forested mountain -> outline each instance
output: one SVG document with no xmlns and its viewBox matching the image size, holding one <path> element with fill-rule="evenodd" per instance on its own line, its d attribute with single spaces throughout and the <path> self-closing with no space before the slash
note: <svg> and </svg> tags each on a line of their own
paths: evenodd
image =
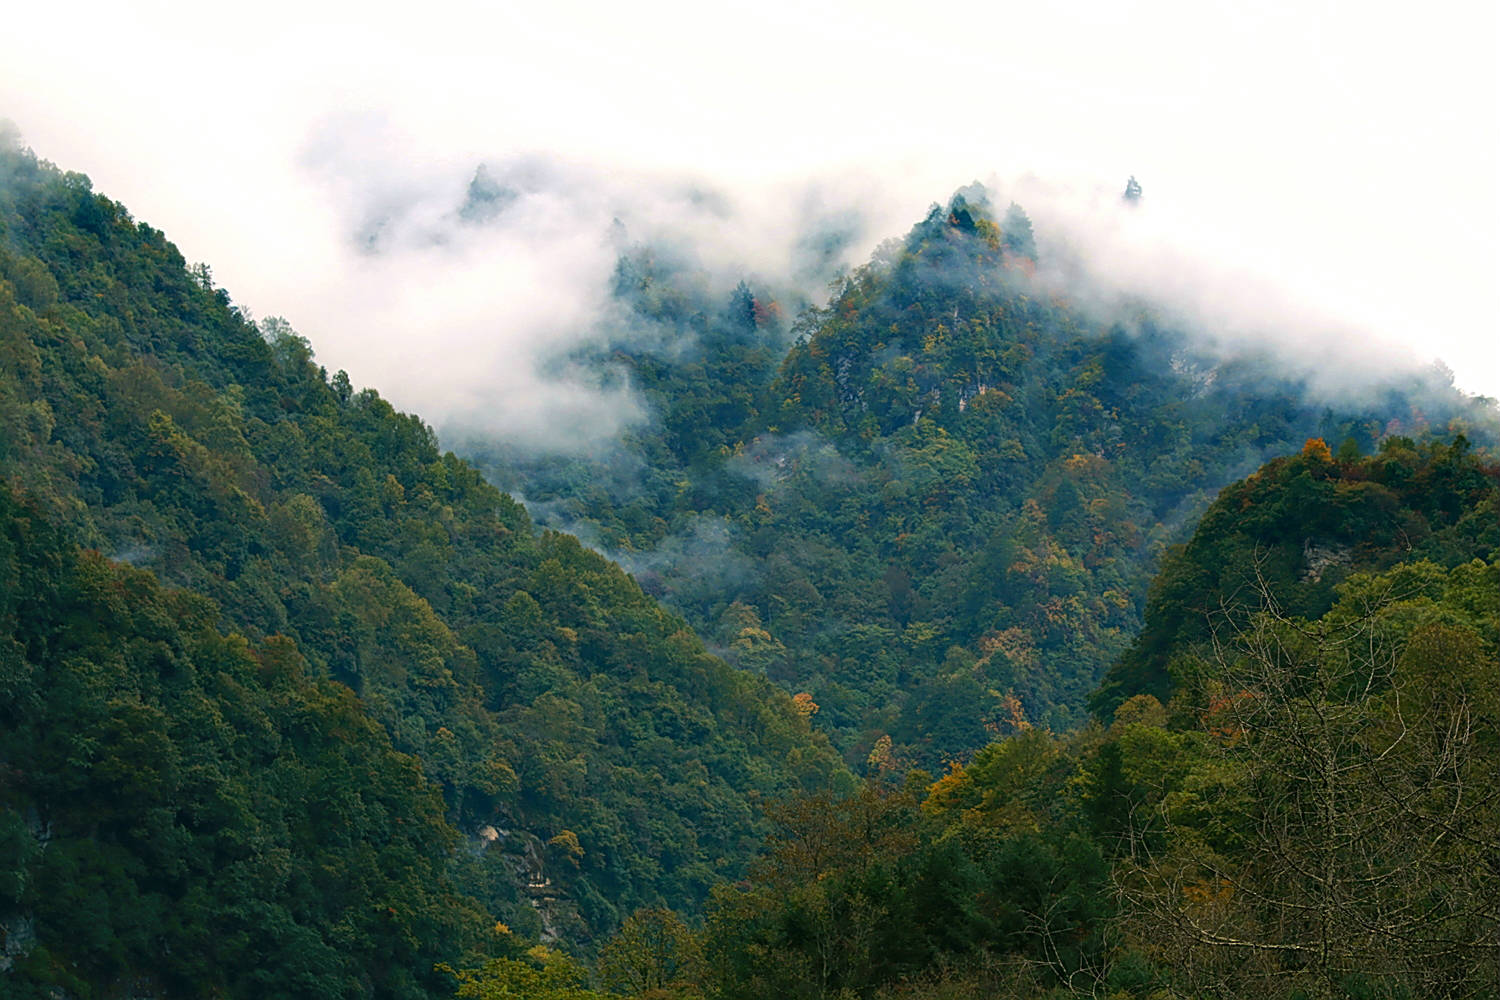
<svg viewBox="0 0 1500 1000">
<path fill-rule="evenodd" d="M 1273 600 L 1276 612 L 1311 619 L 1323 615 L 1334 603 L 1339 584 L 1353 572 L 1384 570 L 1395 564 L 1427 560 L 1449 568 L 1472 558 L 1491 559 L 1500 549 L 1500 517 L 1493 460 L 1477 461 L 1466 437 L 1419 446 L 1400 436 L 1383 440 L 1377 454 L 1364 459 L 1351 452 L 1335 457 L 1321 439 L 1309 440 L 1298 456 L 1276 459 L 1250 477 L 1226 489 L 1198 525 L 1188 545 L 1170 550 L 1148 598 L 1144 626 L 1093 697 L 1095 709 L 1107 717 L 1127 698 L 1147 693 L 1165 701 L 1181 678 L 1173 676 L 1173 657 L 1188 648 L 1207 646 L 1241 630 L 1249 616 Z"/>
<path fill-rule="evenodd" d="M 1202 339 L 1168 324 L 1145 302 L 1118 307 L 1108 316 L 1077 304 L 1037 276 L 1037 239 L 1022 208 L 994 211 L 983 189 L 973 185 L 836 284 L 831 302 L 789 321 L 775 302 L 742 283 L 726 303 L 714 301 L 703 276 L 671 254 L 640 246 L 620 259 L 614 295 L 624 314 L 617 348 L 590 359 L 604 370 L 625 370 L 651 408 L 654 419 L 601 458 L 528 457 L 502 445 L 474 445 L 482 466 L 548 522 L 576 532 L 629 567 L 730 659 L 813 699 L 817 720 L 855 765 L 888 736 L 898 758 L 935 768 L 1026 722 L 1064 730 L 1084 723 L 1089 693 L 1140 627 L 1149 580 L 1165 547 L 1181 540 L 1220 487 L 1317 436 L 1357 455 L 1388 435 L 1468 434 L 1493 443 L 1499 425 L 1494 405 L 1458 394 L 1438 373 L 1402 374 L 1331 397 L 1284 359 L 1250 350 L 1210 351 Z"/>
<path fill-rule="evenodd" d="M 1038 242 L 1019 207 L 998 213 L 971 187 L 838 283 L 828 304 L 798 316 L 746 282 L 722 299 L 693 267 L 645 246 L 620 257 L 614 295 L 619 342 L 578 362 L 625 374 L 654 414 L 613 452 L 565 461 L 480 442 L 475 455 L 549 522 L 576 529 L 626 568 L 533 519 L 414 417 L 314 365 L 310 345 L 280 319 L 254 323 L 168 242 L 76 175 L 0 148 L 0 993 L 22 997 L 466 997 L 594 1000 L 605 992 L 641 997 L 1493 997 L 1500 896 L 1500 484 L 1493 405 L 1416 374 L 1327 403 L 1269 356 L 1211 353 L 1140 304 L 1101 320 L 1038 278 Z"/>
<path fill-rule="evenodd" d="M 445 819 L 441 791 L 412 756 L 400 753 L 347 686 L 314 678 L 292 641 L 276 636 L 256 645 L 217 630 L 217 608 L 200 596 L 162 589 L 151 574 L 76 549 L 59 530 L 0 490 L 0 795 L 0 885 L 0 979 L 7 997 L 146 995 L 155 996 L 426 996 L 443 986 L 434 964 L 484 945 L 491 921 L 455 888 L 447 870 L 459 837 Z"/>
<path fill-rule="evenodd" d="M 89 182 L 12 147 L 0 151 L 0 469 L 8 533 L 45 521 L 45 544 L 18 547 L 4 571 L 77 605 L 50 609 L 56 625 L 8 602 L 5 780 L 0 790 L 8 846 L 0 921 L 13 983 L 89 983 L 104 996 L 153 971 L 151 949 L 199 952 L 170 910 L 177 892 L 208 892 L 193 873 L 216 866 L 215 830 L 249 840 L 243 852 L 272 851 L 281 870 L 320 864 L 315 851 L 332 851 L 329 868 L 376 863 L 363 853 L 384 836 L 416 852 L 399 891 L 367 885 L 303 911 L 267 884 L 268 905 L 288 908 L 295 931 L 357 956 L 384 948 L 360 902 L 413 890 L 426 906 L 451 889 L 420 867 L 447 858 L 469 907 L 500 917 L 518 935 L 584 941 L 643 904 L 695 908 L 715 882 L 739 875 L 767 827 L 759 803 L 800 791 L 848 787 L 850 775 L 789 694 L 712 656 L 683 621 L 660 608 L 621 570 L 566 536 L 536 530 L 523 509 L 438 445 L 423 422 L 313 365 L 308 344 L 281 321 L 250 324 L 202 265 L 190 268 L 164 236 L 91 188 Z M 276 745 L 297 746 L 296 726 L 348 730 L 349 748 L 308 742 L 306 754 L 343 754 L 360 775 L 346 795 L 424 837 L 363 829 L 363 805 L 302 828 L 330 760 L 311 760 L 306 779 L 254 773 Z M 388 930 L 423 942 L 386 958 L 336 987 L 298 986 L 307 995 L 403 995 L 432 973 L 430 955 L 458 939 L 400 927 Z M 115 781 L 142 755 L 172 762 L 151 787 L 146 816 L 88 813 L 85 791 Z M 260 995 L 241 970 L 162 969 L 171 995 L 206 995 L 231 978 L 239 995 Z M 51 870 L 73 851 L 109 842 L 108 877 Z M 29 737 L 75 707 L 82 713 L 57 735 L 78 745 L 33 757 Z M 224 717 L 222 737 L 175 725 L 177 712 Z M 73 877 L 67 922 L 42 897 Z M 80 913 L 101 910 L 98 935 L 71 934 Z M 184 594 L 159 590 L 143 574 L 107 565 L 100 556 L 135 566 Z M 111 930 L 134 922 L 145 937 L 117 943 Z M 269 827 L 235 833 L 247 809 Z M 189 773 L 206 754 L 218 775 Z M 450 853 L 455 827 L 469 846 Z M 296 838 L 279 844 L 278 823 Z"/>
<path fill-rule="evenodd" d="M 1119 672 L 1113 719 L 1063 735 L 1025 726 L 936 777 L 879 762 L 861 794 L 840 800 L 814 796 L 777 811 L 778 829 L 750 882 L 717 891 L 701 935 L 655 949 L 664 990 L 629 990 L 641 997 L 1111 998 L 1491 998 L 1500 979 L 1500 792 L 1492 778 L 1500 771 L 1500 467 L 1457 443 L 1417 449 L 1398 438 L 1372 458 L 1331 459 L 1319 442 L 1224 492 L 1187 546 L 1170 557 L 1146 614 L 1150 649 L 1173 666 L 1171 686 L 1138 690 Z M 1367 530 L 1371 545 L 1352 544 L 1339 558 L 1341 583 L 1327 585 L 1328 560 L 1290 567 L 1279 555 L 1287 518 L 1318 525 L 1325 540 Z M 1231 616 L 1205 615 L 1202 595 L 1172 582 L 1205 573 L 1255 583 Z M 1392 562 L 1384 537 L 1420 531 Z M 507 970 L 493 966 L 487 981 L 505 981 Z"/>
</svg>

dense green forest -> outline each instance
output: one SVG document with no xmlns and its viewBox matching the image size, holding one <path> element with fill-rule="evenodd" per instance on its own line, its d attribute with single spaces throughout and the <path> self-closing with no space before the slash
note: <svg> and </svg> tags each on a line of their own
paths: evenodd
<svg viewBox="0 0 1500 1000">
<path fill-rule="evenodd" d="M 429 783 L 443 794 L 438 826 L 460 830 L 469 846 L 452 854 L 453 873 L 474 902 L 522 935 L 584 942 L 639 906 L 697 907 L 717 882 L 738 876 L 768 827 L 759 804 L 802 790 L 850 787 L 850 775 L 789 694 L 710 655 L 684 622 L 659 608 L 625 573 L 564 535 L 536 531 L 523 509 L 438 445 L 429 427 L 312 364 L 309 345 L 283 322 L 248 323 L 202 265 L 190 268 L 164 236 L 92 190 L 89 182 L 9 147 L 0 160 L 0 480 L 75 546 L 130 564 L 209 603 L 192 630 L 225 633 L 234 662 L 192 661 L 198 674 L 234 676 L 257 648 L 285 649 L 317 682 L 336 681 L 358 695 L 356 715 L 376 721 L 401 765 L 404 794 L 423 804 Z M 47 788 L 7 781 L 1 793 L 9 830 L 30 829 L 36 843 L 58 803 Z M 38 852 L 5 859 L 16 888 L 0 924 L 31 927 L 43 883 L 32 878 Z M 89 937 L 46 941 L 57 977 L 97 967 Z M 82 768 L 123 768 L 105 731 L 85 731 Z M 79 909 L 107 908 L 108 885 L 82 878 L 74 889 Z M 143 702 L 149 715 L 171 709 L 126 678 L 117 696 Z M 32 664 L 26 669 L 91 670 L 80 658 Z M 168 731 L 166 752 L 186 758 L 197 752 Z M 117 697 L 84 676 L 89 700 Z M 406 974 L 430 974 L 427 958 L 411 957 Z M 394 972 L 376 990 L 399 992 Z M 137 919 L 123 899 L 120 923 Z M 212 991 L 205 980 L 180 995 Z M 151 968 L 125 964 L 120 976 Z"/>
<path fill-rule="evenodd" d="M 1334 458 L 1320 440 L 1235 485 L 1215 502 L 1188 545 L 1171 552 L 1149 603 L 1144 634 L 1113 679 L 1112 716 L 1067 734 L 1024 726 L 936 776 L 900 768 L 878 750 L 869 780 L 856 796 L 809 796 L 775 810 L 776 830 L 748 881 L 718 888 L 697 934 L 670 913 L 640 912 L 600 958 L 599 982 L 636 997 L 975 998 L 1495 998 L 1500 985 L 1500 636 L 1500 465 L 1475 457 L 1464 441 L 1420 447 L 1394 437 L 1375 456 Z M 526 990 L 546 961 L 499 960 L 467 971 L 463 996 L 597 997 L 582 977 L 554 974 L 545 989 Z M 1341 582 L 1327 583 L 1328 558 L 1285 559 L 1285 527 L 1298 518 L 1326 541 L 1363 538 L 1342 552 Z M 1129 665 L 1161 659 L 1171 666 L 1164 680 Z M 1176 581 L 1215 579 L 1212 593 Z"/>
<path fill-rule="evenodd" d="M 644 246 L 621 256 L 614 290 L 624 329 L 651 331 L 578 361 L 625 373 L 654 416 L 609 454 L 564 461 L 481 441 L 475 458 L 550 522 L 577 529 L 626 568 L 533 518 L 413 417 L 315 365 L 310 344 L 281 319 L 253 323 L 200 266 L 89 184 L 13 145 L 0 150 L 0 993 L 20 997 L 828 997 L 1493 997 L 1500 972 L 1500 482 L 1493 406 L 1428 375 L 1403 375 L 1331 404 L 1268 356 L 1210 354 L 1141 305 L 1103 322 L 1045 286 L 1026 214 L 968 188 L 798 316 L 744 282 L 724 302 L 691 264 Z"/>
<path fill-rule="evenodd" d="M 855 767 L 887 736 L 899 758 L 936 769 L 1025 721 L 1062 731 L 1088 719 L 1088 696 L 1140 627 L 1149 582 L 1167 545 L 1181 542 L 1219 489 L 1314 436 L 1363 453 L 1389 435 L 1463 434 L 1493 444 L 1500 426 L 1494 406 L 1459 394 L 1440 373 L 1402 373 L 1336 393 L 1314 391 L 1314 375 L 1288 360 L 1250 350 L 1214 351 L 1140 301 L 1105 311 L 1076 305 L 1037 275 L 1037 239 L 1022 208 L 993 211 L 982 188 L 973 185 L 835 284 L 831 301 L 788 324 L 777 303 L 742 284 L 720 304 L 709 276 L 679 253 L 639 246 L 620 259 L 614 290 L 630 336 L 590 360 L 604 371 L 628 372 L 654 414 L 614 452 L 591 458 L 528 457 L 501 443 L 475 446 L 488 473 L 552 523 L 586 535 L 682 614 L 727 658 L 812 698 L 819 722 Z"/>
<path fill-rule="evenodd" d="M 292 642 L 276 636 L 259 645 L 217 631 L 217 609 L 202 596 L 162 589 L 151 574 L 80 551 L 36 513 L 0 491 L 0 760 L 5 768 L 0 833 L 4 849 L 3 917 L 8 996 L 90 995 L 102 984 L 134 981 L 137 989 L 172 996 L 426 996 L 441 984 L 433 965 L 481 942 L 489 927 L 478 907 L 455 891 L 447 870 L 458 835 L 445 821 L 441 792 L 413 757 L 400 753 L 346 685 L 313 678 Z"/>
</svg>

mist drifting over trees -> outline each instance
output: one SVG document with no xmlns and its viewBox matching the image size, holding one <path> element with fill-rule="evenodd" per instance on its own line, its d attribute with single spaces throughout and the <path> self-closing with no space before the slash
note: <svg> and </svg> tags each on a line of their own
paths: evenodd
<svg viewBox="0 0 1500 1000">
<path fill-rule="evenodd" d="M 0 995 L 39 1000 L 121 997 L 940 998 L 1487 998 L 1495 993 L 1499 912 L 1500 418 L 1494 328 L 1496 157 L 1493 19 L 1487 13 L 1098 4 L 1094 9 L 828 6 L 475 8 L 456 2 L 400 13 L 275 1 L 239 11 L 107 5 L 8 11 L 0 126 Z"/>
</svg>

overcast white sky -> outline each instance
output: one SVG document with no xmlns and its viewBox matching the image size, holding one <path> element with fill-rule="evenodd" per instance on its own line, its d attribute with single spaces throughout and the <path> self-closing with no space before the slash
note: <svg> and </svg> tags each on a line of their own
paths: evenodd
<svg viewBox="0 0 1500 1000">
<path fill-rule="evenodd" d="M 565 341 L 590 321 L 610 259 L 591 228 L 638 189 L 641 219 L 659 211 L 666 178 L 692 177 L 726 191 L 733 204 L 714 240 L 745 245 L 745 261 L 765 269 L 791 189 L 818 177 L 878 223 L 860 249 L 905 230 L 934 201 L 974 178 L 1046 182 L 1084 223 L 1134 173 L 1144 186 L 1152 221 L 1122 235 L 1106 221 L 1100 264 L 1144 282 L 1171 271 L 1169 284 L 1258 290 L 1232 305 L 1248 330 L 1296 314 L 1301 336 L 1325 323 L 1450 364 L 1461 387 L 1500 397 L 1500 295 L 1497 291 L 1497 28 L 1495 3 L 1285 2 L 745 2 L 342 3 L 278 0 L 232 5 L 139 0 L 29 5 L 6 12 L 0 107 L 39 155 L 79 172 L 166 234 L 257 315 L 282 314 L 312 340 L 322 362 L 439 421 L 488 406 L 501 427 L 547 424 L 560 387 L 533 384 L 545 341 Z M 482 159 L 497 163 L 537 153 L 574 171 L 569 191 L 533 207 L 530 229 L 436 250 L 410 242 L 376 258 L 354 252 L 351 234 L 373 205 L 416 204 L 411 219 L 440 216 Z"/>
</svg>

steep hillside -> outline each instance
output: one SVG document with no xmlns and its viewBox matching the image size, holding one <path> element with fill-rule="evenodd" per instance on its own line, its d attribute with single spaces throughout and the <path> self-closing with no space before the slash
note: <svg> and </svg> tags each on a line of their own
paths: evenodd
<svg viewBox="0 0 1500 1000">
<path fill-rule="evenodd" d="M 1374 458 L 1335 464 L 1320 449 L 1276 462 L 1225 491 L 1155 586 L 1146 629 L 1177 680 L 1170 703 L 1137 693 L 1120 704 L 1111 723 L 1060 735 L 1031 728 L 991 743 L 940 777 L 879 766 L 861 795 L 838 801 L 812 798 L 777 811 L 778 829 L 748 885 L 717 894 L 702 940 L 703 971 L 654 996 L 807 997 L 1083 998 L 1490 998 L 1495 992 L 1500 911 L 1500 790 L 1500 558 L 1494 537 L 1500 472 L 1455 442 L 1417 450 L 1397 441 Z M 1222 581 L 1256 581 L 1231 621 L 1207 608 L 1195 588 L 1174 586 L 1189 565 Z M 1347 564 L 1306 558 L 1281 529 L 1304 524 L 1327 547 L 1340 537 L 1352 543 Z"/>
<path fill-rule="evenodd" d="M 1174 657 L 1204 656 L 1215 641 L 1227 641 L 1270 602 L 1278 613 L 1316 619 L 1334 605 L 1340 584 L 1353 573 L 1384 571 L 1394 564 L 1425 560 L 1447 569 L 1473 559 L 1492 561 L 1500 557 L 1500 464 L 1475 454 L 1466 438 L 1418 447 L 1408 438 L 1394 437 L 1383 441 L 1377 455 L 1335 457 L 1321 439 L 1310 440 L 1298 455 L 1275 460 L 1250 477 L 1226 489 L 1201 520 L 1188 544 L 1170 550 L 1152 587 L 1142 629 L 1092 698 L 1096 710 L 1107 716 L 1126 699 L 1145 693 L 1165 702 L 1185 677 L 1173 677 Z"/>
<path fill-rule="evenodd" d="M 218 630 L 243 634 L 255 647 L 285 635 L 308 664 L 310 676 L 344 682 L 385 730 L 396 752 L 412 755 L 443 792 L 445 819 L 472 838 L 473 851 L 455 856 L 463 888 L 520 934 L 586 939 L 640 905 L 664 902 L 691 910 L 715 882 L 739 872 L 765 829 L 759 803 L 799 790 L 841 786 L 850 779 L 836 755 L 787 693 L 710 655 L 682 620 L 662 610 L 621 570 L 566 536 L 536 531 L 523 509 L 438 445 L 424 423 L 313 365 L 308 344 L 280 320 L 251 324 L 201 265 L 189 268 L 165 237 L 89 187 L 89 182 L 11 147 L 0 152 L 0 477 L 84 546 L 213 600 Z"/>
<path fill-rule="evenodd" d="M 1491 442 L 1500 423 L 1492 404 L 1466 398 L 1437 376 L 1398 374 L 1342 404 L 1321 403 L 1305 377 L 1267 354 L 1214 354 L 1139 303 L 1106 320 L 1052 292 L 1036 277 L 1036 240 L 1021 208 L 997 212 L 971 187 L 838 284 L 827 307 L 805 312 L 789 329 L 776 304 L 742 285 L 727 305 L 714 303 L 690 269 L 641 247 L 621 259 L 616 298 L 658 337 L 632 341 L 597 362 L 626 369 L 653 408 L 654 420 L 604 458 L 561 461 L 480 449 L 484 463 L 546 521 L 579 533 L 633 568 L 644 585 L 681 611 L 734 662 L 760 671 L 821 707 L 816 719 L 856 764 L 886 735 L 901 755 L 933 767 L 1027 721 L 1066 729 L 1087 719 L 1087 696 L 1139 627 L 1148 583 L 1162 549 L 1179 540 L 1221 487 L 1317 435 L 1360 454 L 1389 434 L 1467 431 Z"/>
<path fill-rule="evenodd" d="M 389 738 L 346 685 L 312 678 L 292 642 L 277 636 L 257 645 L 217 631 L 215 606 L 200 596 L 162 589 L 152 575 L 78 550 L 58 531 L 0 487 L 0 845 L 0 991 L 12 998 L 70 996 L 239 997 L 424 997 L 443 989 L 433 966 L 491 943 L 490 920 L 455 888 L 447 870 L 459 837 L 444 820 L 442 796 L 415 759 L 393 749 Z"/>
<path fill-rule="evenodd" d="M 890 244 L 798 320 L 746 284 L 721 304 L 691 272 L 641 247 L 620 260 L 616 299 L 651 335 L 585 362 L 625 370 L 656 413 L 612 454 L 564 462 L 487 447 L 483 457 L 549 522 L 579 529 L 635 575 L 533 519 L 412 417 L 314 365 L 309 344 L 279 319 L 252 324 L 198 266 L 79 177 L 7 148 L 0 158 L 0 845 L 0 991 L 25 996 L 424 996 L 451 991 L 450 962 L 467 994 L 593 996 L 586 972 L 532 942 L 599 943 L 601 978 L 639 996 L 1478 996 L 1494 981 L 1497 675 L 1500 670 L 1500 475 L 1491 456 L 1495 408 L 1419 376 L 1396 379 L 1341 410 L 1317 403 L 1267 358 L 1208 356 L 1145 309 L 1106 323 L 1040 291 L 1030 224 L 1016 207 L 997 217 L 972 189 Z M 1291 453 L 1226 489 L 1270 452 Z M 694 931 L 662 905 L 707 918 Z M 868 773 L 859 790 L 839 753 Z"/>
</svg>

